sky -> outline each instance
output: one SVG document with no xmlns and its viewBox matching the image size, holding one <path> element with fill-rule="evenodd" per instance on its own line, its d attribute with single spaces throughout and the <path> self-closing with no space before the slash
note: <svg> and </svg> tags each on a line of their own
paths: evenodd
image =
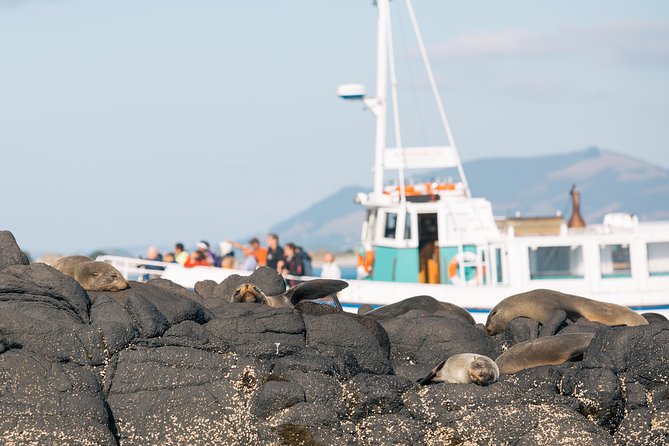
<svg viewBox="0 0 669 446">
<path fill-rule="evenodd" d="M 370 0 L 249 0 L 0 0 L 0 229 L 11 229 L 21 246 L 31 252 L 84 253 L 101 248 L 212 241 L 261 235 L 272 225 L 348 185 L 371 187 L 375 119 L 359 104 L 337 99 L 336 86 L 345 83 L 365 83 L 369 92 L 374 92 L 376 9 Z M 528 0 L 415 0 L 414 4 L 461 159 L 466 161 L 490 157 L 534 156 L 579 150 L 592 146 L 613 150 L 669 168 L 669 2 L 645 0 L 534 1 Z M 391 1 L 404 145 L 441 144 L 444 140 L 403 1 Z"/>
</svg>

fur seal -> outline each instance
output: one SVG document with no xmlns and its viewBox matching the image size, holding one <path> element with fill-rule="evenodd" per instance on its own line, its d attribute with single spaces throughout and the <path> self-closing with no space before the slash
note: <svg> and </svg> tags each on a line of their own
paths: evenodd
<svg viewBox="0 0 669 446">
<path fill-rule="evenodd" d="M 509 322 L 517 317 L 528 317 L 536 320 L 542 324 L 555 324 L 555 313 L 563 311 L 568 319 L 575 320 L 581 317 L 610 326 L 622 325 L 635 326 L 648 324 L 647 320 L 637 313 L 627 307 L 545 289 L 535 290 L 510 296 L 503 300 L 494 307 L 487 318 L 486 329 L 491 336 L 504 331 Z"/>
<path fill-rule="evenodd" d="M 475 321 L 468 311 L 454 304 L 439 301 L 433 297 L 425 295 L 421 295 L 408 298 L 398 302 L 380 307 L 364 313 L 369 316 L 379 319 L 385 319 L 400 316 L 412 310 L 421 310 L 430 313 L 436 313 L 441 312 L 450 313 L 463 319 L 475 326 Z"/>
<path fill-rule="evenodd" d="M 495 361 L 501 374 L 513 374 L 526 369 L 548 365 L 559 365 L 584 353 L 588 348 L 595 334 L 591 333 L 574 333 L 543 337 L 529 341 L 522 342 L 513 346 L 499 356 Z"/>
<path fill-rule="evenodd" d="M 67 256 L 56 259 L 51 266 L 62 273 L 73 278 L 87 291 L 119 291 L 128 288 L 129 284 L 118 270 L 109 263 L 96 261 L 86 256 Z"/>
<path fill-rule="evenodd" d="M 300 283 L 277 295 L 268 295 L 256 285 L 252 283 L 243 283 L 236 288 L 230 300 L 232 302 L 252 302 L 264 304 L 277 308 L 292 308 L 299 302 L 303 300 L 310 300 L 322 298 L 336 293 L 347 287 L 348 283 L 344 281 L 332 279 L 316 279 Z M 335 296 L 335 303 L 339 303 Z M 341 310 L 341 304 L 338 309 Z"/>
<path fill-rule="evenodd" d="M 425 385 L 432 381 L 436 382 L 457 383 L 467 384 L 468 383 L 473 383 L 484 386 L 493 383 L 499 378 L 500 372 L 497 364 L 490 358 L 486 356 L 472 353 L 464 353 L 451 356 L 438 365 L 425 377 L 417 381 L 420 385 Z"/>
</svg>

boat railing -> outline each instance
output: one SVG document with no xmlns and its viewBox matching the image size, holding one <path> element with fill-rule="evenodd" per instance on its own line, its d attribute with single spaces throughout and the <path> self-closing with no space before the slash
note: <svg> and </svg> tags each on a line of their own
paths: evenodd
<svg viewBox="0 0 669 446">
<path fill-rule="evenodd" d="M 150 279 L 159 278 L 162 274 L 164 270 L 170 263 L 137 258 L 126 257 L 107 255 L 97 256 L 96 261 L 101 261 L 109 263 L 121 272 L 123 276 L 126 280 L 133 280 L 141 282 L 145 282 Z"/>
<path fill-rule="evenodd" d="M 110 264 L 120 271 L 126 280 L 133 280 L 141 282 L 145 282 L 150 279 L 161 278 L 165 268 L 175 264 L 164 262 L 137 258 L 107 255 L 97 256 L 96 261 L 102 261 Z M 285 279 L 296 284 L 302 282 L 321 278 L 313 276 L 300 276 L 286 275 Z"/>
</svg>

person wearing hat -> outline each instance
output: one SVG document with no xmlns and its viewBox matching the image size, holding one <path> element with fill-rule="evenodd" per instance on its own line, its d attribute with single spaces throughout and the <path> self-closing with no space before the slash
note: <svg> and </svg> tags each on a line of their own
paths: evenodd
<svg viewBox="0 0 669 446">
<path fill-rule="evenodd" d="M 204 254 L 205 260 L 208 266 L 215 266 L 216 262 L 216 257 L 214 253 L 210 250 L 210 246 L 208 242 L 203 240 L 195 244 L 198 251 L 202 252 Z"/>
</svg>

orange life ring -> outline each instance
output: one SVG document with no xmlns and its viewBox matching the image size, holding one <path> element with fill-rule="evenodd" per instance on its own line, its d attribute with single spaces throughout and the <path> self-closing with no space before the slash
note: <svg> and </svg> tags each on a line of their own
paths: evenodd
<svg viewBox="0 0 669 446">
<path fill-rule="evenodd" d="M 477 260 L 477 257 L 475 253 L 470 251 L 465 251 L 452 257 L 448 266 L 448 277 L 451 282 L 456 285 L 462 283 L 462 279 L 458 273 L 459 266 L 464 261 L 472 262 Z M 469 284 L 480 284 L 483 282 L 483 278 L 485 274 L 485 266 L 476 266 L 474 276 L 469 279 L 465 279 L 464 283 Z"/>
<path fill-rule="evenodd" d="M 360 254 L 358 256 L 358 264 L 357 262 L 358 269 L 362 269 L 365 273 L 370 273 L 373 267 L 374 259 L 374 252 L 370 250 L 365 252 L 364 255 Z"/>
</svg>

